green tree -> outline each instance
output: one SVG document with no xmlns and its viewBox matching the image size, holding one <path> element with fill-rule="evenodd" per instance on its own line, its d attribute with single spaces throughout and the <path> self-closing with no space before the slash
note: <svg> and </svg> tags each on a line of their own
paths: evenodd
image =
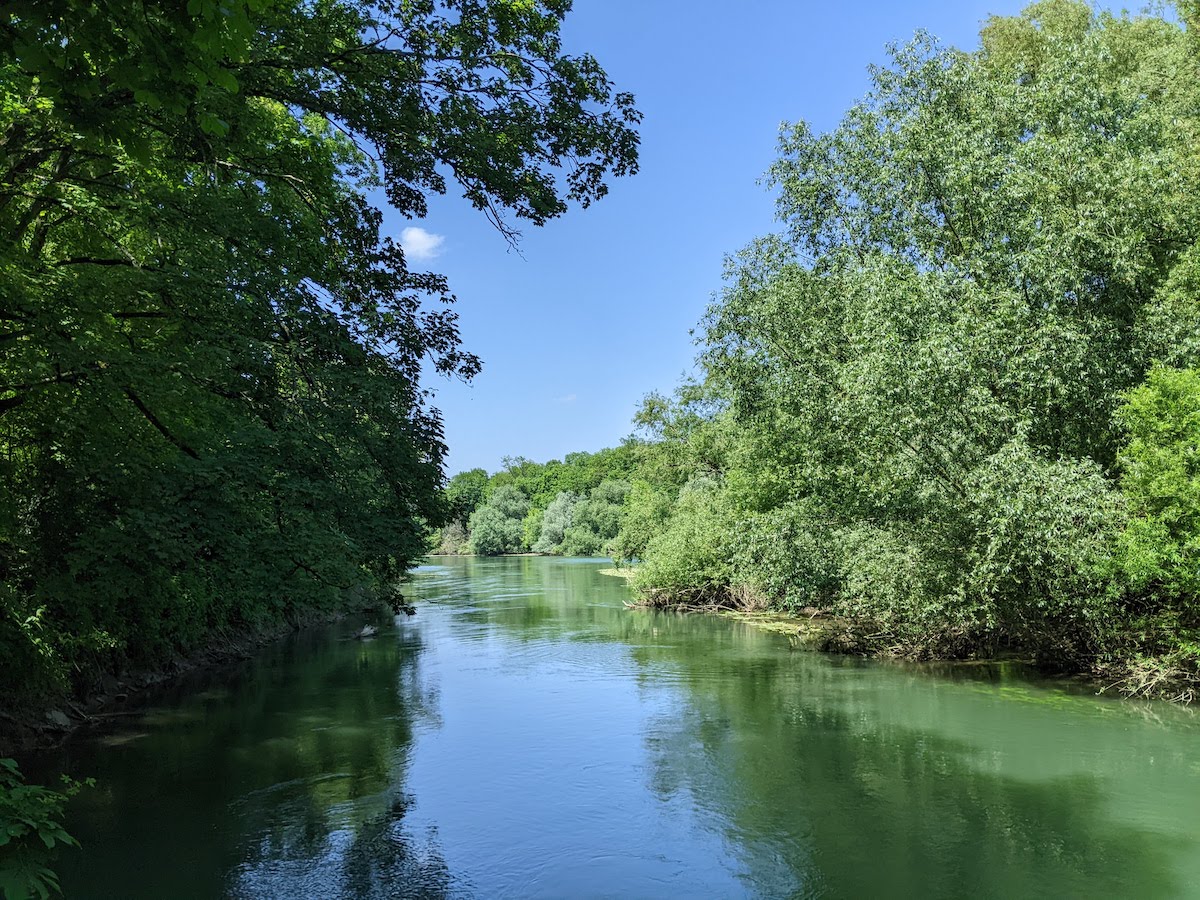
<svg viewBox="0 0 1200 900">
<path fill-rule="evenodd" d="M 465 522 L 484 499 L 488 483 L 488 473 L 480 467 L 471 470 L 458 473 L 450 479 L 445 490 L 445 496 L 450 508 L 450 518 Z"/>
<path fill-rule="evenodd" d="M 642 478 L 633 482 L 622 509 L 619 531 L 612 544 L 612 554 L 618 563 L 627 563 L 644 558 L 649 544 L 655 535 L 664 530 L 671 515 L 673 500 L 670 492 Z"/>
<path fill-rule="evenodd" d="M 1121 454 L 1121 488 L 1129 507 L 1129 522 L 1121 541 L 1121 563 L 1136 591 L 1160 594 L 1159 600 L 1183 599 L 1192 617 L 1200 616 L 1200 463 L 1200 372 L 1156 367 L 1142 385 L 1130 392 L 1118 418 L 1127 431 L 1128 441 Z"/>
<path fill-rule="evenodd" d="M 225 631 L 270 626 L 388 594 L 402 571 L 425 551 L 426 525 L 444 522 L 441 421 L 419 379 L 423 368 L 469 379 L 480 363 L 462 349 L 445 279 L 410 269 L 367 197 L 378 188 L 404 216 L 423 216 L 427 197 L 455 185 L 512 239 L 516 222 L 539 223 L 604 195 L 606 176 L 635 171 L 638 113 L 591 57 L 564 54 L 558 35 L 566 3 L 499 0 L 490 3 L 219 0 L 96 4 L 75 0 L 17 0 L 0 10 L 0 466 L 0 649 L 0 674 L 9 694 L 86 686 L 107 669 L 156 664 Z"/>
<path fill-rule="evenodd" d="M 572 524 L 574 510 L 579 501 L 578 495 L 568 490 L 559 493 L 546 509 L 541 522 L 541 528 L 538 539 L 532 548 L 536 553 L 557 553 L 561 551 L 566 531 Z"/>
<path fill-rule="evenodd" d="M 974 53 L 944 48 L 926 34 L 892 50 L 890 65 L 872 70 L 873 89 L 826 135 L 801 124 L 785 127 L 769 181 L 777 189 L 782 234 L 755 242 L 729 264 L 727 287 L 704 320 L 703 383 L 684 387 L 707 406 L 650 397 L 638 420 L 692 478 L 708 471 L 719 487 L 680 497 L 666 530 L 646 544 L 642 586 L 663 599 L 753 587 L 781 605 L 816 605 L 874 623 L 893 643 L 916 653 L 968 655 L 1016 644 L 1060 665 L 1087 666 L 1133 607 L 1110 576 L 1126 507 L 1115 477 L 1123 435 L 1120 410 L 1157 358 L 1184 369 L 1196 366 L 1200 329 L 1196 308 L 1200 165 L 1195 139 L 1198 86 L 1195 50 L 1182 26 L 1158 15 L 1114 16 L 1068 0 L 1033 3 L 1021 16 L 989 19 Z M 721 528 L 745 535 L 735 547 L 720 543 Z"/>
<path fill-rule="evenodd" d="M 1116 566 L 1131 596 L 1129 619 L 1110 622 L 1105 643 L 1105 668 L 1131 693 L 1156 693 L 1165 690 L 1182 699 L 1192 699 L 1200 688 L 1200 372 L 1156 367 L 1141 386 L 1131 391 L 1117 417 L 1129 437 L 1120 455 L 1122 493 L 1128 507 L 1128 522 L 1118 541 Z"/>
<path fill-rule="evenodd" d="M 617 537 L 620 527 L 622 507 L 630 491 L 630 483 L 617 479 L 605 479 L 572 507 L 570 524 L 564 528 L 562 550 L 563 554 L 575 556 L 593 556 L 608 553 L 610 544 Z"/>
<path fill-rule="evenodd" d="M 724 603 L 735 580 L 733 569 L 736 511 L 722 485 L 716 479 L 701 476 L 689 482 L 679 494 L 666 527 L 647 542 L 645 560 L 636 572 L 634 584 L 654 602 L 670 605 L 677 604 L 702 606 Z"/>
<path fill-rule="evenodd" d="M 479 555 L 494 555 L 519 552 L 524 548 L 524 518 L 529 510 L 529 502 L 521 491 L 510 485 L 504 485 L 491 493 L 487 500 L 471 517 L 469 527 L 470 534 L 469 545 L 472 553 Z"/>
</svg>

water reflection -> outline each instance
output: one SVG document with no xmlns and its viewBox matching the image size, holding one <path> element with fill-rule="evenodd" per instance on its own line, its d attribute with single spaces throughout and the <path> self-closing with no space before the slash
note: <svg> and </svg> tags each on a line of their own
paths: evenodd
<svg viewBox="0 0 1200 900">
<path fill-rule="evenodd" d="M 540 643 L 547 635 L 528 623 L 552 622 L 556 646 L 536 649 L 543 660 L 552 659 L 564 640 L 614 643 L 627 649 L 633 666 L 604 673 L 611 682 L 628 676 L 648 685 L 676 684 L 687 701 L 646 722 L 644 740 L 651 763 L 646 786 L 663 805 L 686 804 L 735 851 L 732 864 L 747 894 L 766 896 L 1185 896 L 1200 891 L 1196 862 L 1200 839 L 1200 771 L 1190 758 L 1198 732 L 1194 714 L 1171 707 L 1096 699 L 1089 691 L 1035 684 L 1021 664 L 907 666 L 789 652 L 786 639 L 708 617 L 625 611 L 603 577 L 585 570 L 541 568 L 536 559 L 510 568 L 481 560 L 441 574 L 443 590 L 460 579 L 511 595 L 519 584 L 543 598 L 541 614 L 514 620 L 511 610 L 479 603 L 466 618 L 513 630 L 511 641 Z M 610 601 L 581 606 L 579 596 Z"/>
<path fill-rule="evenodd" d="M 370 897 L 443 896 L 451 883 L 434 834 L 410 832 L 403 818 L 410 799 L 404 792 L 405 771 L 417 730 L 436 726 L 436 700 L 420 677 L 421 633 L 404 625 L 372 641 L 352 641 L 350 625 L 328 631 L 303 633 L 234 671 L 200 676 L 170 693 L 158 695 L 142 713 L 121 718 L 119 729 L 72 743 L 54 763 L 61 768 L 95 775 L 101 787 L 81 795 L 73 817 L 74 830 L 86 849 L 63 859 L 61 870 L 66 897 L 119 897 Z"/>
<path fill-rule="evenodd" d="M 972 744 L 894 724 L 879 726 L 823 703 L 806 703 L 805 694 L 817 687 L 810 677 L 801 685 L 781 676 L 774 686 L 768 669 L 752 680 L 701 680 L 685 715 L 658 720 L 648 742 L 656 762 L 653 789 L 666 798 L 682 791 L 710 811 L 709 823 L 738 845 L 752 891 L 770 882 L 773 896 L 1061 897 L 1065 896 L 1176 897 L 1187 887 L 1171 869 L 1170 856 L 1195 848 L 1179 838 L 1110 819 L 1102 778 L 1084 773 L 1034 781 L 988 772 L 987 753 Z"/>
<path fill-rule="evenodd" d="M 61 866 L 68 897 L 287 897 L 1184 896 L 1200 893 L 1200 771 L 1196 715 L 1163 705 L 1115 702 L 1026 680 L 1015 666 L 924 668 L 822 656 L 797 650 L 782 636 L 720 619 L 626 610 L 626 586 L 591 561 L 453 559 L 418 572 L 407 589 L 421 610 L 367 642 L 348 639 L 360 623 L 301 636 L 231 673 L 200 679 L 43 763 L 98 778 L 102 787 L 83 795 L 70 823 L 87 847 Z"/>
</svg>

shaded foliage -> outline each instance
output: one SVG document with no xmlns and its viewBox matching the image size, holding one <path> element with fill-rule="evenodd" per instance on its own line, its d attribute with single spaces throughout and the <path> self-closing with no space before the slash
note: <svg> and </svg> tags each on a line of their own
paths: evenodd
<svg viewBox="0 0 1200 900">
<path fill-rule="evenodd" d="M 460 480 L 448 514 L 442 493 L 442 421 L 419 377 L 423 368 L 469 379 L 479 361 L 461 349 L 447 284 L 439 275 L 412 271 L 367 196 L 378 188 L 403 216 L 424 215 L 427 196 L 455 185 L 512 239 L 515 220 L 537 224 L 605 194 L 605 176 L 635 171 L 638 113 L 591 57 L 564 54 L 558 32 L 568 5 L 560 2 L 225 2 L 96 4 L 73 0 L 17 0 L 0 10 L 0 540 L 0 679 L 17 695 L 87 688 L 122 667 L 157 665 L 226 631 L 267 627 L 341 609 L 389 591 L 408 565 L 426 551 L 427 528 L 467 514 L 479 501 Z"/>
<path fill-rule="evenodd" d="M 46 898 L 60 891 L 57 875 L 50 867 L 59 846 L 78 847 L 78 842 L 63 829 L 64 804 L 84 786 L 64 776 L 65 790 L 59 791 L 25 783 L 15 761 L 11 759 L 0 759 L 0 895 L 11 900 L 25 900 L 29 898 Z"/>
</svg>

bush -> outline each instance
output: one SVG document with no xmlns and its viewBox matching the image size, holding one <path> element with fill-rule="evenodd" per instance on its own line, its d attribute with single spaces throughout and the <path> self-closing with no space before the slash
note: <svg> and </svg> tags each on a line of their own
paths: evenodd
<svg viewBox="0 0 1200 900">
<path fill-rule="evenodd" d="M 665 490 L 659 488 L 644 480 L 638 480 L 633 483 L 622 510 L 619 532 L 612 542 L 611 551 L 614 558 L 619 564 L 644 559 L 649 541 L 665 528 L 671 514 L 673 503 L 671 495 Z"/>
<path fill-rule="evenodd" d="M 787 503 L 776 509 L 750 517 L 746 523 L 745 540 L 738 549 L 738 565 L 758 591 L 780 607 L 793 611 L 806 606 L 828 608 L 841 588 L 840 569 L 827 520 L 811 500 Z"/>
<path fill-rule="evenodd" d="M 78 847 L 78 842 L 62 828 L 63 810 L 67 800 L 80 790 L 81 784 L 63 775 L 64 791 L 55 791 L 41 786 L 25 784 L 15 761 L 11 759 L 0 759 L 0 895 L 10 900 L 23 900 L 34 897 L 46 898 L 60 890 L 57 876 L 49 866 L 59 846 Z M 90 778 L 85 784 L 92 785 Z"/>
<path fill-rule="evenodd" d="M 1152 369 L 1143 385 L 1129 393 L 1117 416 L 1129 436 L 1120 456 L 1121 486 L 1129 511 L 1128 525 L 1120 539 L 1119 564 L 1134 591 L 1152 595 L 1164 602 L 1178 600 L 1193 607 L 1200 592 L 1200 373 L 1195 371 L 1160 368 Z"/>
<path fill-rule="evenodd" d="M 652 603 L 718 603 L 726 599 L 734 582 L 732 537 L 737 534 L 733 509 L 716 480 L 702 477 L 693 480 L 681 490 L 666 529 L 650 540 L 646 552 L 646 559 L 637 570 L 633 585 Z"/>
<path fill-rule="evenodd" d="M 522 551 L 524 544 L 524 520 L 529 508 L 528 501 L 520 490 L 509 485 L 504 485 L 495 490 L 483 505 L 469 518 L 470 533 L 469 546 L 472 553 L 479 555 L 497 555 Z"/>
<path fill-rule="evenodd" d="M 1143 385 L 1129 392 L 1117 416 L 1129 437 L 1120 454 L 1120 485 L 1128 511 L 1127 523 L 1117 542 L 1115 568 L 1126 594 L 1125 616 L 1105 631 L 1100 666 L 1130 694 L 1163 694 L 1190 701 L 1200 689 L 1200 372 L 1162 367 L 1152 369 Z"/>
</svg>

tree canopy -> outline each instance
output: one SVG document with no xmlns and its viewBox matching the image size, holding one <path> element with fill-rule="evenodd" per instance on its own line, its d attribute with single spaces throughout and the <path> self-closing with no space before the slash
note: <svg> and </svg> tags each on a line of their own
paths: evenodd
<svg viewBox="0 0 1200 900">
<path fill-rule="evenodd" d="M 638 113 L 591 56 L 564 53 L 558 31 L 569 2 L 416 2 L 209 0 L 115 4 L 64 0 L 17 0 L 0 10 L 0 292 L 0 461 L 0 678 L 24 688 L 57 689 L 123 665 L 156 664 L 221 632 L 289 621 L 385 592 L 424 547 L 426 523 L 443 521 L 441 420 L 419 378 L 423 367 L 469 379 L 480 362 L 461 348 L 447 283 L 436 274 L 411 270 L 370 199 L 379 190 L 402 215 L 421 217 L 428 195 L 456 187 L 512 240 L 521 221 L 539 224 L 604 195 L 606 177 L 636 171 Z"/>
<path fill-rule="evenodd" d="M 1183 27 L 1161 16 L 1111 16 L 1070 0 L 1049 0 L 986 24 L 974 53 L 944 47 L 925 34 L 892 50 L 890 64 L 872 70 L 873 88 L 829 134 L 802 123 L 785 127 L 769 178 L 777 193 L 781 233 L 757 241 L 730 261 L 726 288 L 703 321 L 703 382 L 673 403 L 652 396 L 642 418 L 662 425 L 663 440 L 704 450 L 709 487 L 680 492 L 673 522 L 647 544 L 643 586 L 675 595 L 749 587 L 777 605 L 823 608 L 873 624 L 874 631 L 908 652 L 955 656 L 1018 646 L 1048 662 L 1073 667 L 1194 645 L 1199 611 L 1194 586 L 1183 591 L 1179 554 L 1194 554 L 1189 473 L 1164 461 L 1194 437 L 1190 368 L 1200 363 L 1197 266 L 1200 231 L 1197 68 L 1200 61 Z M 1159 561 L 1144 546 L 1148 535 L 1167 535 Z M 1175 673 L 1194 680 L 1199 656 Z M 1173 499 L 1149 501 L 1150 481 Z M 695 417 L 697 389 L 709 408 Z M 1131 559 L 1143 569 L 1131 580 Z"/>
<path fill-rule="evenodd" d="M 1054 668 L 1095 671 L 1129 691 L 1192 698 L 1200 685 L 1200 522 L 1197 516 L 1197 372 L 1200 368 L 1200 74 L 1195 4 L 1180 6 L 1180 16 L 1107 14 L 1075 0 L 1044 0 L 1015 16 L 988 19 L 975 51 L 948 48 L 926 34 L 891 48 L 888 64 L 871 69 L 871 90 L 826 134 L 802 122 L 785 126 L 768 180 L 776 195 L 780 228 L 729 259 L 724 287 L 700 324 L 698 372 L 670 397 L 652 392 L 634 421 L 645 438 L 631 443 L 616 534 L 601 551 L 639 562 L 634 582 L 648 603 L 757 606 L 824 614 L 871 638 L 838 647 L 957 658 L 1015 650 Z M 557 536 L 565 501 L 547 501 L 542 527 Z M 564 546 L 591 508 L 582 498 L 572 505 Z"/>
</svg>

